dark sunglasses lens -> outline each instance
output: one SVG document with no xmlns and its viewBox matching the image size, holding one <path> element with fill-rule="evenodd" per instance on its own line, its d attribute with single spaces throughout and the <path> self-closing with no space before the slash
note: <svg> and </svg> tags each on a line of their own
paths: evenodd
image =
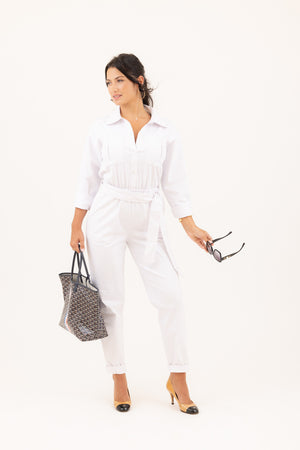
<svg viewBox="0 0 300 450">
<path fill-rule="evenodd" d="M 213 252 L 213 250 L 211 244 L 208 242 L 206 242 L 206 247 L 209 253 L 212 254 Z"/>
<path fill-rule="evenodd" d="M 221 262 L 222 256 L 221 258 L 221 254 L 218 250 L 214 250 L 214 256 L 217 261 Z"/>
</svg>

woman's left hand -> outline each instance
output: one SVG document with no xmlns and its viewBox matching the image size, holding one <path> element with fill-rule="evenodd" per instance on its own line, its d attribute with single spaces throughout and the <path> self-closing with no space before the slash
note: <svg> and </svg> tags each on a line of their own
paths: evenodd
<svg viewBox="0 0 300 450">
<path fill-rule="evenodd" d="M 206 248 L 206 242 L 209 241 L 212 243 L 212 238 L 209 233 L 205 230 L 198 227 L 194 222 L 191 216 L 182 219 L 181 223 L 189 237 L 195 242 L 203 249 L 207 252 L 208 252 Z"/>
</svg>

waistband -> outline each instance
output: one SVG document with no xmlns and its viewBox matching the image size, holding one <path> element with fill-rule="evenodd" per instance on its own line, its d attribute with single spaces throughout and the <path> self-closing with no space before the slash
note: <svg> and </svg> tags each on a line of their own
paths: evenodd
<svg viewBox="0 0 300 450">
<path fill-rule="evenodd" d="M 159 188 L 137 189 L 120 188 L 109 183 L 102 181 L 101 185 L 101 189 L 105 189 L 108 190 L 118 198 L 122 200 L 128 201 L 145 202 L 151 201 L 155 195 L 160 194 Z"/>
<path fill-rule="evenodd" d="M 123 188 L 117 187 L 106 182 L 102 182 L 101 188 L 110 193 L 114 197 L 125 201 L 140 202 L 151 202 L 150 208 L 149 221 L 146 240 L 145 255 L 149 261 L 153 259 L 155 255 L 157 244 L 160 223 L 163 212 L 163 200 L 159 188 L 152 188 L 140 190 Z"/>
</svg>

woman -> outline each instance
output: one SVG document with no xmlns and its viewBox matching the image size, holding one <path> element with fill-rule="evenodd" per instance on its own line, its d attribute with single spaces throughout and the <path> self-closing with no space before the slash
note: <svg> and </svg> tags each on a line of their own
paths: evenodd
<svg viewBox="0 0 300 450">
<path fill-rule="evenodd" d="M 174 395 L 181 410 L 191 414 L 198 413 L 198 408 L 190 398 L 186 380 L 188 365 L 183 304 L 177 267 L 166 234 L 163 200 L 159 188 L 160 183 L 175 218 L 179 219 L 188 236 L 207 252 L 205 242 L 213 240 L 206 231 L 196 226 L 193 219 L 180 139 L 174 126 L 158 115 L 154 107 L 143 65 L 134 54 L 120 54 L 109 62 L 105 69 L 106 83 L 110 97 L 117 107 L 113 112 L 92 123 L 83 153 L 78 186 L 75 198 L 75 213 L 72 223 L 71 248 L 79 253 L 78 242 L 84 251 L 84 236 L 81 228 L 83 220 L 88 210 L 86 225 L 86 240 L 91 278 L 97 286 L 104 304 L 103 315 L 108 335 L 101 340 L 107 369 L 114 379 L 114 406 L 121 411 L 127 411 L 131 403 L 126 377 L 123 342 L 124 266 L 124 257 L 127 244 L 140 271 L 149 300 L 158 310 L 159 322 L 170 373 L 166 386 L 174 404 Z"/>
</svg>

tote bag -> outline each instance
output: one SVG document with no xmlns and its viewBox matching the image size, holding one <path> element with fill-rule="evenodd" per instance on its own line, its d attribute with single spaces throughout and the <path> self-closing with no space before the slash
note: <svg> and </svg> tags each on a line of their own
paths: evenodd
<svg viewBox="0 0 300 450">
<path fill-rule="evenodd" d="M 82 341 L 90 341 L 100 339 L 108 336 L 102 312 L 105 306 L 101 299 L 98 288 L 91 282 L 85 259 L 83 253 L 80 249 L 80 244 L 78 244 L 80 252 L 80 256 L 75 250 L 72 263 L 71 272 L 63 272 L 58 274 L 62 285 L 64 305 L 60 320 L 59 325 Z M 77 257 L 78 272 L 74 274 L 74 265 Z M 82 263 L 84 263 L 86 276 L 81 273 Z"/>
</svg>

